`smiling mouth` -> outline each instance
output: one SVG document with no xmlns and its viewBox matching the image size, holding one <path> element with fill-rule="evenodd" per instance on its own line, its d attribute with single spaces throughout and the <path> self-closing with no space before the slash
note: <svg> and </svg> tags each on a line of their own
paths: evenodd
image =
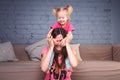
<svg viewBox="0 0 120 80">
<path fill-rule="evenodd" d="M 65 21 L 60 21 L 60 23 L 63 23 Z"/>
<path fill-rule="evenodd" d="M 54 47 L 55 52 L 60 53 L 61 53 L 61 50 L 59 50 L 55 48 Z"/>
<path fill-rule="evenodd" d="M 61 48 L 61 46 L 60 45 L 56 45 L 57 48 Z"/>
</svg>

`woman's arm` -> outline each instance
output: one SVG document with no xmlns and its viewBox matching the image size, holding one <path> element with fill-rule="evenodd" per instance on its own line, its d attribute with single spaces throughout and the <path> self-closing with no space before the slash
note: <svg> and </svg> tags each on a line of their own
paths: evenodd
<svg viewBox="0 0 120 80">
<path fill-rule="evenodd" d="M 76 56 L 76 51 L 70 47 L 69 40 L 68 38 L 66 41 L 66 47 L 68 55 L 68 57 L 70 61 L 70 63 L 72 67 L 76 67 L 78 64 L 78 60 Z"/>
<path fill-rule="evenodd" d="M 51 57 L 53 52 L 54 46 L 53 40 L 52 37 L 47 39 L 49 46 L 49 48 L 47 52 L 46 53 L 42 53 L 43 55 L 41 59 L 41 63 L 40 66 L 42 71 L 46 72 L 48 69 Z"/>
</svg>

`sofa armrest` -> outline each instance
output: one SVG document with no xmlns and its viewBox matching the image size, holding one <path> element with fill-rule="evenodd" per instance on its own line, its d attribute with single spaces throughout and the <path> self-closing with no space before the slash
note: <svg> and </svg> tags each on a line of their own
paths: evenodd
<svg viewBox="0 0 120 80">
<path fill-rule="evenodd" d="M 113 60 L 116 61 L 120 61 L 120 45 L 113 45 Z"/>
<path fill-rule="evenodd" d="M 40 62 L 28 61 L 20 61 L 18 62 L 0 62 L 0 80 L 40 80 L 44 78 L 44 74 L 40 69 L 40 64 L 39 66 Z"/>
</svg>

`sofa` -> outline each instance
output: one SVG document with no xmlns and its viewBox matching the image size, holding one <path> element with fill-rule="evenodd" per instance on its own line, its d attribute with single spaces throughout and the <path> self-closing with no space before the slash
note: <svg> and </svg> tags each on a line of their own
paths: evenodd
<svg viewBox="0 0 120 80">
<path fill-rule="evenodd" d="M 82 61 L 80 61 L 78 66 L 75 68 L 73 73 L 71 77 L 72 77 L 72 80 L 120 80 L 120 45 L 80 45 L 79 48 L 80 55 L 82 59 Z M 8 61 L 0 62 L 0 80 L 43 80 L 45 75 L 45 73 L 40 70 L 40 61 L 35 61 L 31 60 L 29 55 L 28 54 L 25 49 L 28 45 L 20 45 L 14 44 L 13 47 L 16 57 L 20 60 L 16 61 Z"/>
</svg>

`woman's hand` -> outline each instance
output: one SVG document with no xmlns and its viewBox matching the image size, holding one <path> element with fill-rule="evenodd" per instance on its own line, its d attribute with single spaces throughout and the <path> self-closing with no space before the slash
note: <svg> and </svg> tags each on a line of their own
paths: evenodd
<svg viewBox="0 0 120 80">
<path fill-rule="evenodd" d="M 50 37 L 47 37 L 47 41 L 49 45 L 49 47 L 54 47 L 54 39 L 51 35 Z"/>
</svg>

